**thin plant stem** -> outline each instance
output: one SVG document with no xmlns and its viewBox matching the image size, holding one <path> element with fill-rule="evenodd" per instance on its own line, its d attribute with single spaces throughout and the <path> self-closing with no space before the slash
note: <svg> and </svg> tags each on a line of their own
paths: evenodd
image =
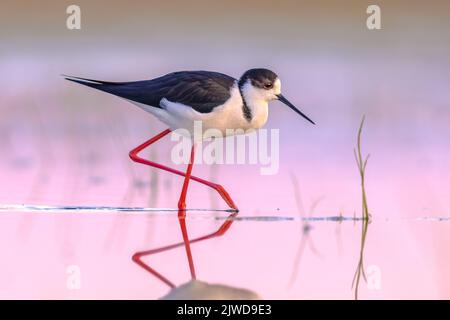
<svg viewBox="0 0 450 320">
<path fill-rule="evenodd" d="M 359 292 L 359 288 L 361 277 L 367 282 L 364 266 L 364 252 L 366 241 L 368 229 L 368 225 L 370 220 L 370 216 L 368 206 L 365 183 L 366 179 L 366 175 L 365 175 L 367 163 L 369 158 L 368 154 L 364 159 L 362 153 L 361 138 L 363 126 L 364 126 L 365 116 L 363 116 L 358 132 L 357 139 L 357 147 L 354 151 L 355 159 L 357 164 L 360 177 L 361 193 L 362 200 L 361 223 L 362 228 L 361 231 L 361 239 L 360 246 L 359 259 L 355 273 L 352 283 L 352 288 L 354 288 L 354 297 L 357 301 Z"/>
</svg>

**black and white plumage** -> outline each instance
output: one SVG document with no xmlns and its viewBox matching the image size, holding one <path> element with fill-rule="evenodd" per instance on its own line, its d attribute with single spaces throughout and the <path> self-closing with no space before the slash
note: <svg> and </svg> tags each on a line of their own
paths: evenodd
<svg viewBox="0 0 450 320">
<path fill-rule="evenodd" d="M 281 82 L 275 73 L 267 69 L 250 69 L 244 73 L 239 80 L 221 73 L 205 71 L 184 71 L 172 73 L 150 80 L 127 82 L 111 82 L 74 77 L 67 77 L 65 79 L 118 96 L 132 102 L 153 115 L 166 124 L 173 130 L 184 128 L 192 132 L 194 121 L 202 121 L 203 130 L 210 129 L 218 129 L 225 135 L 233 134 L 231 130 L 242 129 L 258 129 L 266 123 L 268 116 L 268 102 L 278 99 L 311 122 L 313 122 L 281 95 Z"/>
<path fill-rule="evenodd" d="M 217 106 L 222 104 L 230 98 L 230 89 L 236 80 L 229 76 L 217 72 L 195 71 L 183 71 L 171 73 L 151 80 L 128 82 L 110 82 L 81 78 L 69 77 L 65 79 L 75 82 L 133 101 L 155 107 L 161 108 L 160 101 L 164 98 L 170 101 L 188 105 L 198 112 L 203 113 L 209 113 Z"/>
</svg>

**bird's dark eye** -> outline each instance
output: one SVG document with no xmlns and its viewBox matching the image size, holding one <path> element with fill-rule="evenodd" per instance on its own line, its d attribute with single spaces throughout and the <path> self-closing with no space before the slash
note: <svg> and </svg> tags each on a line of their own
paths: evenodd
<svg viewBox="0 0 450 320">
<path fill-rule="evenodd" d="M 265 83 L 264 86 L 265 89 L 271 89 L 273 86 L 273 84 L 271 83 Z"/>
</svg>

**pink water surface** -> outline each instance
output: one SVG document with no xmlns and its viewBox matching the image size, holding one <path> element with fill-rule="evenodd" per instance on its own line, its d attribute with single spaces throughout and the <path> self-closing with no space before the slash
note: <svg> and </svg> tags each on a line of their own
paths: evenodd
<svg viewBox="0 0 450 320">
<path fill-rule="evenodd" d="M 158 298 L 168 291 L 167 287 L 134 264 L 130 258 L 134 252 L 181 241 L 181 236 L 175 212 L 146 213 L 44 212 L 3 211 L 0 216 L 2 263 L 0 277 L 2 298 Z M 1 182 L 1 203 L 9 204 L 144 206 L 175 209 L 182 182 L 180 178 L 132 163 L 127 156 L 127 151 L 161 129 L 161 125 L 126 103 L 115 102 L 118 106 L 99 106 L 111 108 L 112 128 L 100 120 L 101 113 L 83 111 L 70 120 L 58 114 L 59 105 L 45 106 L 57 111 L 50 117 L 43 117 L 42 129 L 26 127 L 18 122 L 20 129 L 10 131 L 7 141 L 10 152 L 2 159 Z M 364 149 L 371 153 L 367 171 L 367 190 L 372 221 L 369 227 L 365 256 L 366 267 L 381 271 L 375 287 L 362 283 L 360 297 L 374 299 L 399 298 L 449 298 L 448 275 L 448 222 L 424 221 L 415 218 L 448 216 L 448 205 L 445 201 L 448 176 L 446 153 L 437 145 L 412 148 L 387 138 L 368 116 L 364 133 Z M 302 240 L 303 223 L 299 221 L 236 221 L 224 237 L 194 245 L 193 250 L 198 275 L 201 280 L 252 289 L 265 298 L 327 298 L 348 299 L 353 297 L 351 283 L 359 255 L 360 222 L 312 222 L 310 234 L 315 250 L 307 245 L 299 264 L 295 284 L 289 285 L 297 250 Z M 288 123 L 281 129 L 280 168 L 277 175 L 261 176 L 257 165 L 195 166 L 193 174 L 219 181 L 229 192 L 241 210 L 240 216 L 296 217 L 309 215 L 309 208 L 315 200 L 322 198 L 314 213 L 315 217 L 343 215 L 349 217 L 360 214 L 360 186 L 353 151 L 358 120 L 350 121 L 348 137 L 328 135 L 325 131 L 333 131 L 326 122 L 313 127 L 287 113 L 268 124 L 275 128 L 282 120 Z M 151 257 L 147 262 L 179 285 L 189 280 L 189 272 L 184 251 L 181 249 Z M 188 212 L 188 229 L 192 238 L 217 229 L 225 213 L 209 212 Z M 192 182 L 188 197 L 188 208 L 227 208 L 216 193 Z M 148 157 L 170 164 L 170 143 L 167 138 L 147 153 Z M 68 267 L 73 265 L 80 267 L 81 287 L 75 290 L 68 288 Z M 296 206 L 292 174 L 298 179 L 304 210 Z M 134 122 L 143 129 L 131 129 Z"/>
<path fill-rule="evenodd" d="M 61 74 L 115 81 L 147 79 L 178 70 L 213 70 L 239 77 L 247 68 L 264 67 L 273 69 L 281 77 L 283 94 L 317 123 L 314 127 L 277 101 L 271 104 L 267 128 L 280 130 L 280 167 L 276 175 L 262 176 L 258 165 L 198 165 L 193 174 L 222 183 L 239 207 L 242 217 L 309 217 L 311 205 L 320 199 L 312 217 L 346 216 L 350 218 L 361 214 L 360 180 L 353 153 L 358 126 L 364 113 L 363 153 L 370 153 L 366 179 L 367 196 L 371 217 L 364 256 L 369 283 L 361 282 L 360 298 L 372 299 L 411 298 L 450 298 L 449 203 L 450 165 L 450 62 L 448 1 L 381 1 L 383 30 L 369 31 L 365 24 L 367 3 L 361 1 L 329 2 L 284 1 L 275 7 L 271 1 L 209 2 L 199 9 L 190 2 L 142 2 L 77 1 L 83 11 L 83 29 L 72 32 L 65 27 L 64 2 L 40 1 L 32 4 L 15 1 L 0 11 L 0 151 L 0 298 L 63 299 L 101 298 L 154 299 L 165 295 L 169 288 L 130 261 L 133 253 L 182 240 L 175 212 L 115 212 L 33 211 L 5 209 L 5 205 L 114 206 L 176 208 L 182 179 L 129 161 L 127 152 L 166 127 L 134 106 L 118 98 L 64 81 Z M 313 221 L 305 247 L 296 271 L 296 282 L 290 285 L 295 259 L 304 237 L 304 222 L 297 220 L 271 221 L 244 220 L 234 222 L 226 236 L 192 246 L 199 280 L 253 289 L 264 298 L 310 299 L 317 298 L 353 299 L 352 280 L 358 262 L 362 222 Z M 183 248 L 148 258 L 147 262 L 179 285 L 189 280 L 189 269 Z M 188 212 L 187 228 L 191 237 L 206 234 L 218 228 L 226 212 Z M 192 182 L 187 199 L 189 208 L 227 208 L 215 192 Z M 172 143 L 167 138 L 143 153 L 146 157 L 169 164 Z M 80 269 L 80 289 L 70 289 L 68 271 L 72 265 Z M 298 181 L 299 193 L 294 187 L 292 176 Z M 295 201 L 300 194 L 303 210 Z"/>
</svg>

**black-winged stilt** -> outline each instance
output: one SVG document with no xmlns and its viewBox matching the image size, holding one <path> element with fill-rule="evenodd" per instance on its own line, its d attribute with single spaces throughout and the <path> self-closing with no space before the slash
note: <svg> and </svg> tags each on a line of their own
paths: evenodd
<svg viewBox="0 0 450 320">
<path fill-rule="evenodd" d="M 259 129 L 266 123 L 268 116 L 268 103 L 273 100 L 279 100 L 313 124 L 315 123 L 300 111 L 281 94 L 281 81 L 275 73 L 267 69 L 249 69 L 238 80 L 223 73 L 203 71 L 184 71 L 172 73 L 150 80 L 127 82 L 111 82 L 67 76 L 65 79 L 121 97 L 136 105 L 155 116 L 170 127 L 132 150 L 129 154 L 133 161 L 167 171 L 184 177 L 184 181 L 178 204 L 179 211 L 178 215 L 184 242 L 152 250 L 139 252 L 133 256 L 133 260 L 148 271 L 173 288 L 173 283 L 143 262 L 141 257 L 148 255 L 172 249 L 184 245 L 187 255 L 192 278 L 196 279 L 190 244 L 222 235 L 227 231 L 238 211 L 237 207 L 229 195 L 221 185 L 191 175 L 194 161 L 195 149 L 195 141 L 193 142 L 188 166 L 186 173 L 140 157 L 139 153 L 144 149 L 165 136 L 174 130 L 182 128 L 192 131 L 194 122 L 201 121 L 204 129 L 219 129 L 225 136 L 237 129 Z M 186 195 L 190 179 L 196 181 L 216 190 L 233 212 L 229 219 L 215 232 L 205 236 L 189 240 L 185 223 L 186 207 Z"/>
</svg>

